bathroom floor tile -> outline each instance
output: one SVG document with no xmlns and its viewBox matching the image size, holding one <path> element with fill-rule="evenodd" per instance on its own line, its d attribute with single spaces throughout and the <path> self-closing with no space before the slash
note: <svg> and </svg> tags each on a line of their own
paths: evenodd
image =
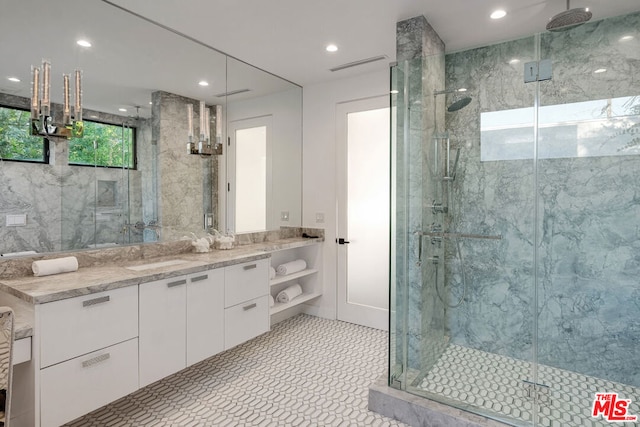
<svg viewBox="0 0 640 427">
<path fill-rule="evenodd" d="M 334 321 L 306 315 L 300 315 L 275 325 L 270 332 L 230 350 L 199 363 L 67 424 L 68 427 L 129 426 L 179 427 L 186 426 L 359 426 L 379 425 L 404 427 L 404 424 L 367 410 L 368 388 L 387 368 L 387 332 L 338 321 Z"/>
</svg>

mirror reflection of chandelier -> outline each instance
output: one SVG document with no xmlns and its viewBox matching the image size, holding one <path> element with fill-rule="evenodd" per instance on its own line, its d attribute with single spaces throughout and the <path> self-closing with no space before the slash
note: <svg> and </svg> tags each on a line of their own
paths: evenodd
<svg viewBox="0 0 640 427">
<path fill-rule="evenodd" d="M 193 106 L 191 103 L 187 104 L 188 141 L 187 144 L 187 153 L 205 156 L 218 155 L 222 154 L 221 146 L 222 148 L 221 140 L 222 128 L 221 124 L 222 106 L 218 105 L 214 106 L 215 110 L 215 127 L 216 131 L 215 142 L 212 142 L 210 130 L 211 118 L 210 107 L 206 106 L 204 101 L 199 101 L 199 137 L 197 141 L 194 141 Z"/>
<path fill-rule="evenodd" d="M 55 121 L 51 106 L 50 92 L 51 84 L 50 80 L 51 66 L 49 61 L 43 60 L 41 68 L 32 66 L 31 128 L 30 133 L 35 136 L 50 136 L 67 138 L 83 136 L 82 105 L 81 70 L 75 70 L 74 77 L 74 113 L 72 119 L 70 103 L 70 74 L 63 74 L 63 102 L 62 115 Z"/>
</svg>

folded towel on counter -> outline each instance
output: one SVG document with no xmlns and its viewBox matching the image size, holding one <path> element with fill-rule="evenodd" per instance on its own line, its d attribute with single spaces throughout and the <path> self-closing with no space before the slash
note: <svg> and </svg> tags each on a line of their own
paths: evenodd
<svg viewBox="0 0 640 427">
<path fill-rule="evenodd" d="M 279 265 L 276 269 L 277 275 L 286 275 L 291 274 L 305 270 L 307 266 L 306 261 L 302 259 L 297 260 L 293 261 Z"/>
<path fill-rule="evenodd" d="M 35 276 L 44 276 L 76 271 L 78 270 L 78 262 L 76 257 L 70 256 L 72 257 L 68 257 L 46 260 L 40 260 L 32 262 L 32 270 Z"/>
<path fill-rule="evenodd" d="M 302 294 L 302 289 L 300 284 L 295 284 L 283 290 L 277 294 L 276 299 L 279 303 L 287 303 L 289 302 L 298 296 Z"/>
<path fill-rule="evenodd" d="M 269 276 L 270 280 L 275 278 L 276 274 L 276 269 L 275 269 L 272 267 L 270 267 L 270 274 Z"/>
<path fill-rule="evenodd" d="M 274 297 L 271 295 L 269 295 L 270 303 L 270 307 L 274 307 L 275 303 Z"/>
</svg>

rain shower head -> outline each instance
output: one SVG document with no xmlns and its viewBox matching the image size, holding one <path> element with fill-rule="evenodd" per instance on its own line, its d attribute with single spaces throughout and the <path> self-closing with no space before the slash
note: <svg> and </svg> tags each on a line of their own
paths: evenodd
<svg viewBox="0 0 640 427">
<path fill-rule="evenodd" d="M 456 100 L 451 104 L 448 106 L 447 111 L 450 112 L 454 112 L 459 110 L 465 107 L 471 102 L 472 98 L 469 96 L 464 96 Z"/>
<path fill-rule="evenodd" d="M 579 25 L 583 24 L 592 18 L 592 14 L 588 8 L 578 8 L 570 9 L 570 0 L 567 0 L 567 10 L 553 16 L 546 26 L 547 31 L 560 31 L 572 28 Z"/>
<path fill-rule="evenodd" d="M 472 100 L 471 96 L 462 94 L 468 90 L 465 88 L 460 89 L 448 89 L 436 91 L 433 92 L 434 97 L 438 95 L 445 94 L 454 94 L 454 101 L 448 105 L 447 110 L 449 112 L 454 112 L 459 110 L 467 106 Z"/>
</svg>

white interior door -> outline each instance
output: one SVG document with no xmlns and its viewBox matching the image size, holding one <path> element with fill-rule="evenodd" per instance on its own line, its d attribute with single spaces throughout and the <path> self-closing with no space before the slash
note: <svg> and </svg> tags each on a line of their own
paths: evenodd
<svg viewBox="0 0 640 427">
<path fill-rule="evenodd" d="M 371 98 L 339 104 L 337 108 L 337 133 L 338 143 L 337 158 L 338 230 L 337 243 L 338 289 L 337 313 L 338 319 L 380 329 L 388 330 L 390 204 L 390 127 L 389 101 L 387 96 Z"/>
<path fill-rule="evenodd" d="M 260 117 L 235 121 L 229 124 L 230 143 L 227 161 L 228 191 L 227 204 L 227 231 L 238 233 L 256 232 L 263 231 L 273 228 L 273 220 L 269 217 L 271 194 L 271 136 L 272 120 L 271 116 Z"/>
</svg>

